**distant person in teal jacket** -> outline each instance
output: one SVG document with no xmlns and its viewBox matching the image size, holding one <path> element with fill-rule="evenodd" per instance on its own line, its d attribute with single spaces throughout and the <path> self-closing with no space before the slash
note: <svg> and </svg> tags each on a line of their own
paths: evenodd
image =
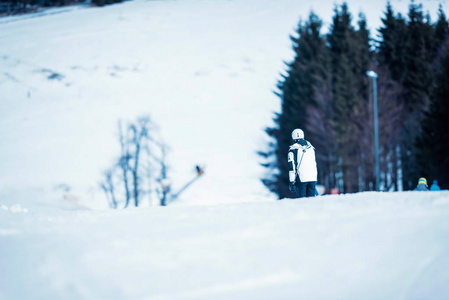
<svg viewBox="0 0 449 300">
<path fill-rule="evenodd" d="M 427 182 L 428 181 L 424 178 L 420 178 L 418 182 L 418 184 L 416 188 L 415 187 L 414 191 L 428 191 Z"/>
<path fill-rule="evenodd" d="M 438 181 L 436 180 L 434 180 L 433 183 L 430 188 L 430 191 L 440 191 L 440 186 L 439 188 Z"/>
</svg>

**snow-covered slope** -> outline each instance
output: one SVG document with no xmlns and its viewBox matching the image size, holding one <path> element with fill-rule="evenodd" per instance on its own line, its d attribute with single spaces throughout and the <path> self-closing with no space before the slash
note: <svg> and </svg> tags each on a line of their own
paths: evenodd
<svg viewBox="0 0 449 300">
<path fill-rule="evenodd" d="M 449 298 L 449 191 L 438 192 L 366 193 L 338 196 L 323 196 L 310 200 L 291 200 L 200 206 L 174 206 L 99 212 L 88 210 L 43 212 L 23 204 L 19 207 L 0 206 L 0 299 L 42 300 L 53 299 L 72 300 L 123 299 L 173 300 L 182 299 L 227 300 L 270 299 L 275 300 L 326 299 L 421 299 L 444 300 Z"/>
<path fill-rule="evenodd" d="M 333 1 L 273 0 L 185 0 L 181 1 L 132 1 L 102 8 L 79 6 L 48 10 L 40 14 L 0 18 L 0 300 L 79 299 L 210 299 L 448 299 L 449 263 L 449 192 L 368 193 L 319 197 L 314 199 L 274 201 L 259 181 L 262 171 L 256 153 L 266 143 L 263 128 L 269 125 L 274 112 L 279 111 L 279 102 L 272 92 L 283 68 L 283 61 L 292 59 L 290 38 L 300 17 L 306 18 L 312 6 L 328 27 L 334 5 Z M 161 130 L 161 134 L 171 149 L 169 158 L 174 185 L 181 185 L 191 178 L 193 165 L 206 165 L 206 174 L 171 206 L 121 210 L 90 210 L 107 206 L 97 184 L 103 172 L 119 154 L 116 132 L 117 120 L 132 120 L 143 114 L 150 114 Z M 382 1 L 348 1 L 353 14 L 364 11 L 372 28 L 380 26 L 379 18 L 385 5 Z M 391 0 L 396 9 L 406 13 L 408 2 Z M 438 1 L 424 1 L 425 7 L 435 16 Z"/>
<path fill-rule="evenodd" d="M 265 126 L 270 126 L 273 113 L 279 111 L 279 99 L 272 93 L 286 62 L 292 59 L 291 42 L 288 35 L 293 34 L 300 17 L 306 18 L 312 8 L 325 22 L 324 31 L 328 28 L 334 8 L 334 1 L 270 0 L 211 1 L 199 0 L 177 1 L 132 1 L 101 8 L 78 6 L 51 10 L 40 14 L 0 18 L 0 156 L 2 160 L 0 171 L 0 193 L 24 193 L 40 191 L 44 194 L 59 193 L 59 199 L 66 197 L 76 198 L 90 207 L 103 207 L 107 204 L 98 186 L 104 170 L 109 167 L 119 154 L 117 120 L 134 121 L 138 116 L 149 114 L 160 127 L 162 137 L 171 149 L 168 159 L 174 188 L 181 186 L 192 177 L 194 164 L 206 165 L 206 175 L 183 194 L 178 203 L 185 204 L 229 202 L 274 199 L 259 182 L 263 172 L 256 152 L 266 146 Z M 360 10 L 365 11 L 371 28 L 378 28 L 385 3 L 381 1 L 349 1 L 349 6 L 355 17 Z M 404 1 L 391 1 L 395 9 L 406 13 L 408 4 Z M 435 16 L 438 1 L 425 1 L 425 7 Z M 70 187 L 70 192 L 63 192 L 58 186 Z"/>
</svg>

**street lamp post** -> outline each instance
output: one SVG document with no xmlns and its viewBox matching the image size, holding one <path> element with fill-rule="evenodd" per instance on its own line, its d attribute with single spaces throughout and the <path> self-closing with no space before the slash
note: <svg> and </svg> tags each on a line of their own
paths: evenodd
<svg viewBox="0 0 449 300">
<path fill-rule="evenodd" d="M 376 182 L 376 191 L 379 191 L 380 178 L 379 173 L 380 173 L 379 166 L 379 154 L 378 133 L 378 121 L 377 100 L 377 83 L 376 81 L 378 77 L 377 73 L 371 70 L 370 70 L 366 72 L 367 76 L 373 79 L 373 95 L 374 117 L 374 129 L 375 151 L 375 160 Z"/>
</svg>

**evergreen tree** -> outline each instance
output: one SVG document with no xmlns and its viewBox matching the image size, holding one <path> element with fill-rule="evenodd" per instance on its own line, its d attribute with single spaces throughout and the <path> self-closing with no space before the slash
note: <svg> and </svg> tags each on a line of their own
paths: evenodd
<svg viewBox="0 0 449 300">
<path fill-rule="evenodd" d="M 432 27 L 424 17 L 422 10 L 422 5 L 417 5 L 412 3 L 409 8 L 409 18 L 407 40 L 405 55 L 406 60 L 407 70 L 403 83 L 406 90 L 404 98 L 410 112 L 422 112 L 426 110 L 428 105 L 428 97 L 430 93 L 431 79 L 430 70 L 429 66 L 431 62 L 431 58 L 433 53 L 434 43 Z"/>
<path fill-rule="evenodd" d="M 359 178 L 359 190 L 372 190 L 375 186 L 373 183 L 375 178 L 374 173 L 374 153 L 373 116 L 372 103 L 369 91 L 370 91 L 369 79 L 366 75 L 367 70 L 372 69 L 371 65 L 372 57 L 370 50 L 370 37 L 365 16 L 362 14 L 359 14 L 358 29 L 355 33 L 355 48 L 357 52 L 354 58 L 354 73 L 356 80 L 357 96 L 361 105 L 357 114 L 357 122 L 361 134 L 357 137 L 360 149 Z"/>
<path fill-rule="evenodd" d="M 427 114 L 423 122 L 422 130 L 422 134 L 417 140 L 416 146 L 417 150 L 417 161 L 419 165 L 420 176 L 424 176 L 430 179 L 438 179 L 441 187 L 447 189 L 449 188 L 449 133 L 449 123 L 447 119 L 449 115 L 449 53 L 447 53 L 441 63 L 441 71 L 437 77 L 436 84 L 435 97 Z"/>
<path fill-rule="evenodd" d="M 447 39 L 449 35 L 449 24 L 443 10 L 441 4 L 440 4 L 438 12 L 438 20 L 435 26 L 436 51 L 437 50 L 438 50 L 445 44 Z"/>
<path fill-rule="evenodd" d="M 449 48 L 449 24 L 447 20 L 446 16 L 443 11 L 441 5 L 440 5 L 438 13 L 438 20 L 435 26 L 435 45 L 433 53 L 432 74 L 439 74 L 439 69 L 440 61 L 445 54 Z"/>
<path fill-rule="evenodd" d="M 419 133 L 421 121 L 424 113 L 428 108 L 430 96 L 432 89 L 431 59 L 434 47 L 434 40 L 430 37 L 435 37 L 430 26 L 429 28 L 430 21 L 425 19 L 422 10 L 422 6 L 412 3 L 409 8 L 409 13 L 407 41 L 405 52 L 407 66 L 407 70 L 402 84 L 404 91 L 402 98 L 405 106 L 405 113 L 403 123 L 403 133 L 401 137 L 401 146 L 402 170 L 404 178 L 404 189 L 410 189 L 414 188 L 416 184 L 416 180 L 420 175 L 418 172 L 416 162 L 414 158 L 416 156 L 414 142 Z"/>
<path fill-rule="evenodd" d="M 385 162 L 391 165 L 390 170 L 380 170 L 389 173 L 392 180 L 393 185 L 397 184 L 399 177 L 398 173 L 402 174 L 403 162 L 405 156 L 404 151 L 407 147 L 404 143 L 401 145 L 401 137 L 404 136 L 404 121 L 407 115 L 404 97 L 404 92 L 403 83 L 407 75 L 408 70 L 407 57 L 408 30 L 406 21 L 401 14 L 395 14 L 390 3 L 387 3 L 385 17 L 381 19 L 383 25 L 378 31 L 380 35 L 376 50 L 376 61 L 379 63 L 377 67 L 379 75 L 378 89 L 379 111 L 379 128 L 384 129 L 379 131 L 381 148 L 384 148 Z M 398 153 L 398 149 L 403 151 Z"/>
<path fill-rule="evenodd" d="M 417 139 L 415 145 L 417 149 L 416 159 L 420 176 L 424 176 L 430 179 L 438 179 L 442 188 L 449 188 L 449 179 L 447 173 L 447 168 L 449 164 L 447 157 L 447 151 L 449 148 L 447 129 L 448 130 L 447 118 L 449 114 L 449 54 L 448 50 L 449 46 L 449 25 L 445 15 L 440 4 L 438 15 L 438 20 L 434 27 L 435 29 L 434 34 L 435 44 L 433 54 L 433 61 L 432 68 L 433 82 L 432 99 L 429 111 L 425 115 L 421 129 L 421 134 Z"/>
<path fill-rule="evenodd" d="M 355 192 L 359 191 L 359 176 L 360 154 L 361 150 L 359 140 L 362 135 L 362 129 L 359 122 L 362 115 L 364 101 L 362 98 L 366 92 L 361 92 L 367 85 L 367 81 L 360 78 L 365 78 L 366 66 L 366 55 L 360 58 L 360 53 L 365 51 L 368 55 L 369 44 L 362 45 L 363 38 L 367 42 L 366 32 L 357 32 L 351 24 L 351 15 L 348 10 L 348 6 L 345 2 L 340 9 L 336 8 L 328 39 L 331 55 L 332 81 L 333 113 L 333 129 L 338 147 L 338 152 L 341 159 L 341 166 L 343 174 L 344 192 Z"/>
<path fill-rule="evenodd" d="M 391 74 L 391 78 L 396 81 L 402 83 L 405 77 L 407 70 L 407 65 L 405 59 L 405 52 L 407 33 L 407 27 L 406 20 L 399 14 L 396 16 L 390 3 L 388 2 L 384 18 L 382 18 L 383 27 L 378 30 L 380 34 L 380 41 L 378 42 L 377 53 L 378 53 L 377 57 L 380 65 L 384 65 L 387 66 Z"/>
</svg>

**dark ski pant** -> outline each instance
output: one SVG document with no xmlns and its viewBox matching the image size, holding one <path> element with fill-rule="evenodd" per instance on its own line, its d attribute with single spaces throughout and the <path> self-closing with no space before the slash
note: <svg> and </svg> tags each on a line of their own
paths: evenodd
<svg viewBox="0 0 449 300">
<path fill-rule="evenodd" d="M 295 184 L 296 189 L 295 187 L 296 194 L 298 198 L 309 197 L 315 197 L 316 186 L 316 182 L 301 182 L 297 181 Z"/>
</svg>

